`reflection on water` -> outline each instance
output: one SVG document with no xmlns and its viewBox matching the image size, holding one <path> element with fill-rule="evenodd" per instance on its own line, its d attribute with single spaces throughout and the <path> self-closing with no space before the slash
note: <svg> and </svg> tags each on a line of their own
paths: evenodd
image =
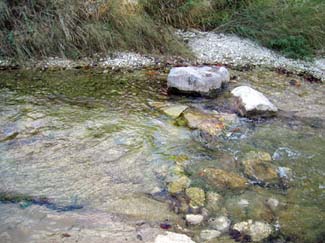
<svg viewBox="0 0 325 243">
<path fill-rule="evenodd" d="M 193 183 L 204 188 L 201 181 L 195 179 L 195 172 L 204 167 L 216 167 L 237 172 L 241 170 L 238 162 L 249 150 L 260 150 L 268 152 L 273 156 L 275 165 L 291 168 L 294 172 L 294 180 L 290 188 L 284 191 L 272 188 L 253 188 L 239 196 L 230 191 L 221 192 L 228 203 L 229 216 L 233 219 L 246 220 L 230 205 L 235 200 L 243 200 L 267 196 L 277 196 L 286 203 L 286 209 L 297 207 L 311 216 L 303 223 L 309 234 L 313 234 L 314 224 L 322 222 L 325 207 L 324 202 L 325 145 L 324 130 L 299 123 L 294 127 L 280 119 L 259 123 L 241 120 L 241 130 L 236 136 L 228 137 L 221 142 L 208 141 L 202 142 L 195 133 L 183 127 L 175 127 L 172 120 L 156 111 L 148 105 L 148 101 L 162 101 L 166 99 L 163 93 L 163 81 L 158 77 L 149 77 L 143 72 L 110 75 L 97 73 L 93 71 L 66 71 L 49 73 L 23 73 L 19 72 L 3 73 L 0 84 L 0 193 L 10 192 L 19 195 L 28 195 L 32 198 L 46 198 L 50 207 L 44 208 L 44 204 L 31 200 L 31 204 L 21 205 L 27 202 L 26 198 L 14 200 L 21 206 L 15 206 L 2 198 L 0 214 L 0 233 L 16 234 L 16 241 L 22 241 L 39 227 L 28 212 L 32 210 L 41 214 L 61 218 L 54 223 L 59 230 L 65 229 L 63 225 L 71 225 L 64 212 L 56 209 L 81 209 L 70 213 L 70 217 L 79 217 L 78 220 L 90 214 L 94 217 L 100 217 L 104 214 L 115 214 L 143 220 L 160 222 L 166 219 L 177 222 L 180 218 L 171 211 L 163 200 L 158 201 L 148 196 L 165 190 L 169 168 L 173 167 L 179 158 L 187 160 L 186 174 L 193 175 Z M 201 104 L 217 109 L 215 101 L 182 98 L 177 101 L 197 106 Z M 26 233 L 19 233 L 22 229 L 8 226 L 19 219 L 29 225 Z M 124 232 L 116 221 L 115 233 Z M 89 233 L 95 239 L 98 235 L 95 229 Z M 255 211 L 248 217 L 260 217 Z M 53 232 L 48 228 L 41 231 Z M 94 224 L 87 221 L 87 227 Z M 319 234 L 319 224 L 315 231 Z"/>
</svg>

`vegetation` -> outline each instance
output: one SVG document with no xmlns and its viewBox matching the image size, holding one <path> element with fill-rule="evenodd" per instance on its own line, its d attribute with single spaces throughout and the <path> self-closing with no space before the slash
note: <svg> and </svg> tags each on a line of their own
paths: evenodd
<svg viewBox="0 0 325 243">
<path fill-rule="evenodd" d="M 106 53 L 112 50 L 129 50 L 144 53 L 155 53 L 179 55 L 190 55 L 184 44 L 175 38 L 169 26 L 180 28 L 195 28 L 233 33 L 256 40 L 263 45 L 281 52 L 287 56 L 295 58 L 307 58 L 319 53 L 324 54 L 325 38 L 325 2 L 321 0 L 139 0 L 139 4 L 134 5 L 126 4 L 127 0 L 89 0 L 85 1 L 73 0 L 0 0 L 0 57 L 13 57 L 19 59 L 37 58 L 51 56 L 60 56 L 74 58 L 85 56 L 91 56 L 95 53 Z"/>
<path fill-rule="evenodd" d="M 158 53 L 182 55 L 187 54 L 185 47 L 176 39 L 168 28 L 155 23 L 148 15 L 143 13 L 140 8 L 127 6 L 117 0 L 109 1 L 102 1 L 56 0 L 0 0 L 0 57 L 13 57 L 19 59 L 26 59 L 34 57 L 60 56 L 72 58 L 78 58 L 84 56 L 91 56 L 95 53 L 106 53 L 112 50 L 130 50 L 144 53 L 148 52 L 153 53 Z"/>
<path fill-rule="evenodd" d="M 225 32 L 235 33 L 241 36 L 250 38 L 257 41 L 263 45 L 276 50 L 289 57 L 296 58 L 307 58 L 316 54 L 320 51 L 324 52 L 325 46 L 325 1 L 321 0 L 214 0 L 206 1 L 196 0 L 145 0 L 145 7 L 146 11 L 158 20 L 162 20 L 178 28 L 182 28 L 186 27 Z"/>
</svg>

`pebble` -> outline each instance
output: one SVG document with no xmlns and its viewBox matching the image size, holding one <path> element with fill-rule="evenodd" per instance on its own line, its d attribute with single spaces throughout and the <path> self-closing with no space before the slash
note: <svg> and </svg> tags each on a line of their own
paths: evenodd
<svg viewBox="0 0 325 243">
<path fill-rule="evenodd" d="M 166 234 L 162 235 L 158 235 L 155 239 L 154 243 L 195 243 L 191 238 L 183 234 L 181 234 L 170 232 L 166 232 Z"/>
<path fill-rule="evenodd" d="M 269 206 L 271 210 L 275 211 L 279 205 L 279 201 L 277 199 L 273 198 L 269 198 L 266 202 L 267 206 Z"/>
<path fill-rule="evenodd" d="M 211 240 L 220 236 L 221 234 L 221 232 L 216 230 L 202 230 L 200 234 L 200 238 L 204 240 Z"/>
<path fill-rule="evenodd" d="M 202 223 L 203 219 L 204 219 L 203 215 L 197 214 L 199 215 L 191 214 L 187 214 L 186 216 L 186 220 L 189 224 L 193 225 L 197 225 L 201 223 Z"/>
<path fill-rule="evenodd" d="M 217 230 L 221 232 L 227 232 L 229 229 L 231 222 L 228 218 L 224 216 L 222 216 L 215 218 L 211 218 L 209 221 L 209 226 L 212 228 Z"/>
</svg>

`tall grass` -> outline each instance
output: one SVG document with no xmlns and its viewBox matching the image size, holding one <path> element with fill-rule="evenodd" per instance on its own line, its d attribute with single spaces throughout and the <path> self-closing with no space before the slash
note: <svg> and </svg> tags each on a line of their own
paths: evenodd
<svg viewBox="0 0 325 243">
<path fill-rule="evenodd" d="M 270 0 L 261 0 L 257 1 L 252 1 L 237 11 L 230 11 L 229 19 L 218 20 L 213 27 L 220 31 L 224 31 L 231 32 L 256 40 L 265 46 L 276 50 L 289 57 L 296 58 L 301 58 L 305 59 L 324 51 L 325 45 L 325 1 L 321 0 L 284 0 L 280 1 Z M 211 22 L 208 19 L 203 21 Z M 212 15 L 212 20 L 215 18 Z"/>
<path fill-rule="evenodd" d="M 263 45 L 276 50 L 289 57 L 298 58 L 309 58 L 318 53 L 324 54 L 325 44 L 325 0 L 138 0 L 140 4 L 134 5 L 126 4 L 127 0 L 0 0 L 0 57 L 13 57 L 17 59 L 23 59 L 56 56 L 75 58 L 86 56 L 91 56 L 95 53 L 105 53 L 115 50 L 126 50 L 144 53 L 156 53 L 189 56 L 189 52 L 184 45 L 174 36 L 170 26 L 181 28 L 195 28 L 233 33 L 256 40 Z"/>
<path fill-rule="evenodd" d="M 192 0 L 143 0 L 146 11 L 158 20 L 162 20 L 169 24 L 179 28 L 199 28 L 203 30 L 213 30 L 217 31 L 235 33 L 241 36 L 250 38 L 257 41 L 263 45 L 276 50 L 289 57 L 296 58 L 308 58 L 316 54 L 321 50 L 324 54 L 325 44 L 325 0 L 212 0 L 208 1 Z"/>
<path fill-rule="evenodd" d="M 86 1 L 72 0 L 0 0 L 0 56 L 5 57 L 13 57 L 17 59 L 40 58 L 40 57 L 57 56 L 76 58 L 84 56 L 90 56 L 96 53 L 106 53 L 113 50 L 126 50 L 135 51 L 143 53 L 159 53 L 181 55 L 187 55 L 188 52 L 180 41 L 174 38 L 173 34 L 168 27 L 157 23 L 141 10 L 141 6 L 132 6 L 117 0 L 97 1 L 90 0 Z"/>
</svg>

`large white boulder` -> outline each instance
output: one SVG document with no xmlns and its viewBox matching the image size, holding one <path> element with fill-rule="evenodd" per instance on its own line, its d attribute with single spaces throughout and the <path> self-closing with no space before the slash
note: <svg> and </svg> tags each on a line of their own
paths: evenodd
<svg viewBox="0 0 325 243">
<path fill-rule="evenodd" d="M 169 74 L 167 79 L 168 83 L 167 83 L 169 91 L 174 92 L 186 93 L 191 94 L 197 94 L 210 96 L 214 95 L 224 87 L 230 80 L 230 76 L 228 70 L 224 67 L 219 67 L 215 66 L 209 67 L 210 66 L 197 67 L 192 66 L 188 67 L 178 67 L 172 68 Z"/>
<path fill-rule="evenodd" d="M 181 234 L 170 232 L 166 232 L 166 234 L 164 235 L 158 235 L 155 240 L 154 243 L 195 243 L 195 242 L 191 240 L 191 238 L 183 234 Z"/>
<path fill-rule="evenodd" d="M 246 86 L 240 86 L 231 91 L 231 94 L 235 97 L 236 101 L 235 107 L 240 115 L 245 116 L 265 116 L 263 117 L 271 116 L 275 115 L 278 110 L 276 106 L 269 101 L 262 93 L 250 87 Z"/>
</svg>

